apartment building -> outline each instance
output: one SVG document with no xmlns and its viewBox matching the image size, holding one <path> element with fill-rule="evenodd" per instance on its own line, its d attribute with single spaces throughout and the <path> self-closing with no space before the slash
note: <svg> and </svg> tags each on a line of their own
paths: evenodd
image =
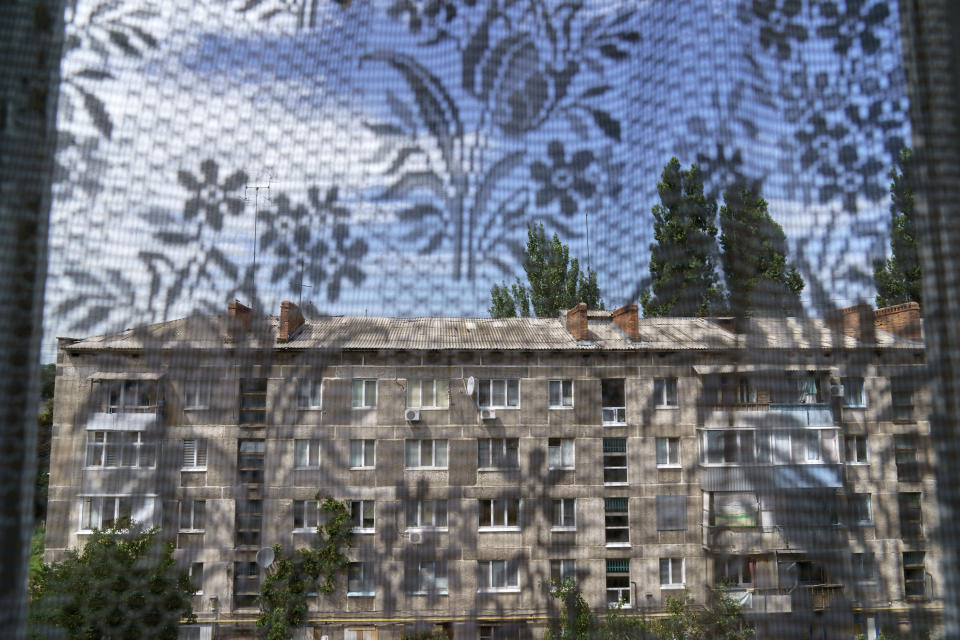
<svg viewBox="0 0 960 640">
<path fill-rule="evenodd" d="M 55 560 L 93 531 L 125 518 L 157 526 L 177 544 L 177 558 L 195 579 L 198 625 L 184 628 L 184 638 L 252 638 L 265 548 L 311 546 L 322 515 L 317 494 L 348 502 L 354 526 L 349 564 L 334 595 L 310 595 L 309 623 L 297 637 L 330 640 L 391 640 L 415 629 L 440 628 L 452 636 L 488 640 L 539 637 L 552 610 L 551 580 L 571 576 L 597 612 L 618 604 L 631 615 L 662 615 L 666 598 L 687 591 L 697 605 L 707 603 L 716 585 L 726 584 L 765 637 L 849 637 L 854 633 L 938 624 L 941 587 L 937 527 L 919 306 L 912 304 L 875 311 L 862 304 L 825 319 L 638 318 L 636 304 L 601 313 L 577 306 L 558 318 L 304 318 L 293 303 L 283 302 L 279 316 L 265 316 L 234 301 L 225 317 L 190 317 L 105 336 L 59 340 L 46 557 Z"/>
</svg>

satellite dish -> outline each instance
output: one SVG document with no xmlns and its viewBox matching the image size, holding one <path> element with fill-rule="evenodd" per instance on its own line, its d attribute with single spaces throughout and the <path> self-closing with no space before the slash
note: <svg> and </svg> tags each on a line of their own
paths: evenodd
<svg viewBox="0 0 960 640">
<path fill-rule="evenodd" d="M 474 391 L 475 385 L 475 378 L 471 375 L 466 382 L 466 391 L 467 395 L 472 395 Z"/>
<path fill-rule="evenodd" d="M 266 547 L 259 550 L 256 555 L 256 562 L 260 567 L 265 569 L 272 565 L 275 559 L 275 553 L 273 549 L 269 547 Z"/>
</svg>

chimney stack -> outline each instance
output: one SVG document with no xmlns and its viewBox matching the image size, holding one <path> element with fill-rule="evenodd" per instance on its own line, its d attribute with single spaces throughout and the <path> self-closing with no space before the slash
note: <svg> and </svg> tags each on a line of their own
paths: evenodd
<svg viewBox="0 0 960 640">
<path fill-rule="evenodd" d="M 581 302 L 565 313 L 565 327 L 575 340 L 580 341 L 588 340 L 588 330 L 587 307 L 585 303 Z"/>
<path fill-rule="evenodd" d="M 635 303 L 631 303 L 617 309 L 612 312 L 612 320 L 624 333 L 632 341 L 640 341 L 638 318 L 638 305 Z"/>
<path fill-rule="evenodd" d="M 874 325 L 874 313 L 870 303 L 862 302 L 855 305 L 837 310 L 827 318 L 827 325 L 838 330 L 845 335 L 858 339 L 871 339 Z"/>
<path fill-rule="evenodd" d="M 243 333 L 249 330 L 252 317 L 252 310 L 235 299 L 228 304 L 228 318 L 225 341 L 229 343 L 234 341 Z"/>
<path fill-rule="evenodd" d="M 878 329 L 885 331 L 900 337 L 917 340 L 922 340 L 920 304 L 915 301 L 878 309 L 874 313 L 873 325 Z"/>
<path fill-rule="evenodd" d="M 283 301 L 281 304 L 279 327 L 277 338 L 277 342 L 288 342 L 295 333 L 304 325 L 305 321 L 303 314 L 295 304 L 289 301 Z"/>
</svg>

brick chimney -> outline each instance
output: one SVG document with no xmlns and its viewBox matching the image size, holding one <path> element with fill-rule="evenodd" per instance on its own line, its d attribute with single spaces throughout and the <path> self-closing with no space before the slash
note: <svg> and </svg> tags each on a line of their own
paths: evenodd
<svg viewBox="0 0 960 640">
<path fill-rule="evenodd" d="M 580 341 L 588 340 L 588 330 L 587 307 L 585 303 L 581 302 L 565 313 L 565 327 L 575 340 Z"/>
<path fill-rule="evenodd" d="M 305 322 L 304 316 L 298 307 L 293 303 L 289 301 L 282 301 L 281 306 L 277 342 L 288 342 L 291 338 Z"/>
<path fill-rule="evenodd" d="M 612 320 L 624 333 L 632 341 L 640 341 L 638 321 L 638 305 L 633 303 L 622 306 L 612 312 Z"/>
<path fill-rule="evenodd" d="M 904 338 L 922 340 L 920 304 L 915 301 L 883 308 L 875 310 L 873 323 L 876 328 Z"/>
<path fill-rule="evenodd" d="M 235 299 L 228 304 L 228 318 L 226 330 L 225 342 L 233 342 L 243 333 L 249 330 L 252 318 L 252 310 Z"/>
<path fill-rule="evenodd" d="M 855 305 L 837 310 L 826 319 L 828 326 L 840 331 L 845 335 L 859 339 L 870 338 L 873 332 L 874 322 L 874 313 L 870 303 L 862 302 Z"/>
</svg>

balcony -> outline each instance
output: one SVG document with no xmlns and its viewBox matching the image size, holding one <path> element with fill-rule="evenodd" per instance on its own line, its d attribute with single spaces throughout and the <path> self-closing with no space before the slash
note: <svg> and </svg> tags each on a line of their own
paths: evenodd
<svg viewBox="0 0 960 640">
<path fill-rule="evenodd" d="M 728 596 L 738 602 L 746 614 L 783 613 L 790 613 L 792 609 L 792 595 L 785 590 L 776 589 L 729 588 L 726 592 Z"/>
<path fill-rule="evenodd" d="M 788 547 L 788 543 L 781 527 L 775 526 L 762 527 L 758 526 L 744 527 L 714 526 L 705 526 L 704 531 L 704 545 L 708 550 L 720 553 L 741 555 L 757 553 Z"/>
<path fill-rule="evenodd" d="M 86 429 L 94 431 L 146 431 L 155 425 L 159 414 L 158 407 L 154 406 L 139 411 L 121 412 L 92 412 L 87 419 Z"/>
<path fill-rule="evenodd" d="M 820 403 L 804 404 L 761 403 L 742 403 L 726 405 L 716 405 L 705 407 L 703 421 L 703 427 L 748 426 L 762 422 L 765 427 L 826 427 L 834 425 L 833 412 L 829 405 Z"/>
</svg>

